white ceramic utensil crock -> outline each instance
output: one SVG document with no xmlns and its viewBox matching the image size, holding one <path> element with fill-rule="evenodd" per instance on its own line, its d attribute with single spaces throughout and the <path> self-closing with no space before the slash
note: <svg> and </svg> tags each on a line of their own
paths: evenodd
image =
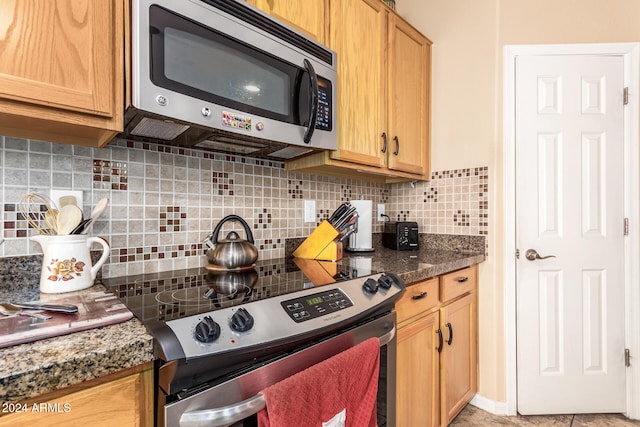
<svg viewBox="0 0 640 427">
<path fill-rule="evenodd" d="M 105 240 L 99 237 L 91 237 L 84 235 L 66 235 L 62 236 L 36 235 L 30 238 L 41 245 L 43 252 L 43 262 L 40 280 L 40 292 L 45 293 L 61 293 L 75 291 L 87 288 L 93 285 L 97 273 L 104 263 L 109 255 L 109 245 Z M 93 243 L 101 245 L 103 252 L 97 263 L 92 265 L 90 250 Z"/>
</svg>

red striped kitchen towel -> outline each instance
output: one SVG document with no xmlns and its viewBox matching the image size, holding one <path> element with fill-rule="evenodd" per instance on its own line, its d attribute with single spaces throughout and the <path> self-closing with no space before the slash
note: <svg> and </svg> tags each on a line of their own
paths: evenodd
<svg viewBox="0 0 640 427">
<path fill-rule="evenodd" d="M 258 426 L 263 427 L 314 427 L 377 427 L 376 408 L 380 352 L 380 344 L 378 338 L 372 338 L 267 388 L 262 391 L 267 407 L 258 413 Z"/>
</svg>

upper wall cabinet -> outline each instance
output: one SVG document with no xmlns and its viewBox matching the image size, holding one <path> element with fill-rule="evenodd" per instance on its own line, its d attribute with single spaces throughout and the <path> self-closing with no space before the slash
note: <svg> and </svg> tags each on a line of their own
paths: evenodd
<svg viewBox="0 0 640 427">
<path fill-rule="evenodd" d="M 308 0 L 304 1 L 296 0 L 247 0 L 247 3 L 251 4 L 274 17 L 288 24 L 299 31 L 304 33 L 320 43 L 325 43 L 326 14 L 328 10 L 328 4 L 329 0 Z"/>
<path fill-rule="evenodd" d="M 0 44 L 2 48 L 0 58 L 0 134 L 5 135 L 97 147 L 106 145 L 118 132 L 122 131 L 124 106 L 123 101 L 124 84 L 123 77 L 123 26 L 124 1 L 118 0 L 1 0 L 0 5 Z"/>
<path fill-rule="evenodd" d="M 330 25 L 328 46 L 338 53 L 338 151 L 317 153 L 287 162 L 287 169 L 320 173 L 354 176 L 354 172 L 363 173 L 362 178 L 385 181 L 400 179 L 428 179 L 430 148 L 430 92 L 431 42 L 379 0 L 330 0 Z"/>
</svg>

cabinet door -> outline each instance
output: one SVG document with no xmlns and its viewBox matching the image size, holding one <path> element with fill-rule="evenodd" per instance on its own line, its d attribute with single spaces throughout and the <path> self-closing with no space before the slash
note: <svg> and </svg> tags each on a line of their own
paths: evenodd
<svg viewBox="0 0 640 427">
<path fill-rule="evenodd" d="M 253 5 L 277 19 L 308 35 L 317 41 L 324 44 L 325 40 L 325 14 L 328 10 L 328 0 L 307 0 L 303 2 L 299 0 L 248 0 L 247 2 Z"/>
<path fill-rule="evenodd" d="M 35 132 L 43 125 L 42 136 L 49 132 L 54 134 L 65 132 L 64 125 L 71 123 L 79 126 L 96 127 L 113 131 L 122 129 L 123 99 L 123 2 L 114 0 L 2 0 L 0 4 L 0 43 L 2 50 L 0 61 L 0 130 L 23 127 Z M 78 130 L 80 138 L 91 136 L 89 130 Z M 56 123 L 63 127 L 62 131 L 56 128 Z M 71 134 L 69 142 L 76 142 Z M 97 145 L 109 141 L 98 141 Z"/>
<path fill-rule="evenodd" d="M 430 41 L 408 24 L 394 14 L 390 14 L 389 27 L 389 133 L 388 168 L 428 176 L 429 162 L 429 130 L 430 122 L 429 103 Z"/>
<path fill-rule="evenodd" d="M 331 158 L 378 167 L 386 166 L 381 150 L 383 145 L 381 134 L 386 130 L 386 23 L 387 12 L 382 2 L 378 0 L 330 0 L 330 24 L 329 47 L 338 53 L 338 150 L 331 153 Z"/>
<path fill-rule="evenodd" d="M 398 329 L 397 336 L 397 392 L 396 396 L 397 426 L 402 427 L 427 426 L 432 427 L 438 426 L 439 378 L 439 356 L 437 351 L 438 341 L 439 313 L 437 312 L 418 319 Z"/>
<path fill-rule="evenodd" d="M 441 308 L 440 327 L 444 336 L 444 344 L 441 356 L 441 425 L 446 426 L 464 407 L 473 397 L 477 389 L 477 345 L 476 304 L 476 294 L 472 293 Z"/>
<path fill-rule="evenodd" d="M 153 369 L 147 370 L 92 387 L 50 399 L 44 398 L 35 398 L 32 403 L 22 403 L 22 411 L 13 413 L 0 417 L 0 426 L 35 426 L 50 427 L 63 426 L 149 426 L 153 426 Z"/>
</svg>

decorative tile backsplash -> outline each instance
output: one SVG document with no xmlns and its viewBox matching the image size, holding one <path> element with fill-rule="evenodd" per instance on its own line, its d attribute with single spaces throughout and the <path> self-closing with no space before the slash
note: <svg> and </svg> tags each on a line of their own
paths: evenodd
<svg viewBox="0 0 640 427">
<path fill-rule="evenodd" d="M 0 136 L 0 189 L 2 216 L 0 236 L 6 240 L 0 247 L 0 256 L 17 256 L 41 253 L 39 245 L 29 241 L 28 236 L 36 234 L 19 211 L 18 202 L 25 193 L 49 194 L 49 190 L 82 190 L 84 216 L 89 216 L 97 201 L 105 197 L 111 201 L 106 212 L 96 223 L 91 234 L 105 238 L 111 245 L 110 259 L 103 269 L 103 277 L 110 277 L 201 266 L 206 263 L 203 241 L 222 218 L 231 214 L 239 215 L 249 224 L 262 259 L 280 258 L 285 254 L 285 239 L 306 236 L 342 202 L 359 199 L 372 199 L 374 209 L 373 233 L 382 232 L 382 223 L 375 220 L 378 204 L 383 203 L 390 220 L 418 221 L 422 233 L 486 235 L 488 231 L 488 172 L 487 167 L 434 172 L 429 182 L 382 184 L 353 179 L 325 177 L 286 171 L 282 162 L 220 154 L 120 140 L 98 149 Z M 316 200 L 316 223 L 303 223 L 304 200 Z M 221 238 L 233 228 L 244 238 L 244 231 L 239 224 L 224 224 Z"/>
<path fill-rule="evenodd" d="M 476 235 L 488 235 L 488 222 L 489 202 L 488 167 L 480 167 L 437 172 L 431 173 L 431 180 L 427 182 L 415 182 L 391 185 L 393 195 L 386 211 L 394 213 L 390 220 L 407 221 L 418 221 L 422 233 Z"/>
</svg>

